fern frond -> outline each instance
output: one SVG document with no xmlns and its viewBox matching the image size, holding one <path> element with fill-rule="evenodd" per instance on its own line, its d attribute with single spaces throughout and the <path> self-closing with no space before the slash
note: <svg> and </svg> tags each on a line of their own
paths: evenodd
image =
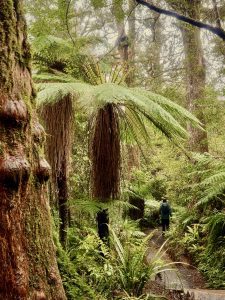
<svg viewBox="0 0 225 300">
<path fill-rule="evenodd" d="M 215 249 L 215 246 L 219 246 L 220 242 L 221 242 L 221 238 L 223 238 L 225 233 L 225 213 L 223 212 L 219 212 L 217 211 L 213 216 L 209 217 L 207 225 L 207 227 L 206 227 L 209 231 L 209 239 L 210 243 L 208 245 L 208 250 L 210 251 Z"/>
<path fill-rule="evenodd" d="M 149 134 L 145 125 L 145 120 L 143 120 L 143 116 L 141 116 L 135 108 L 136 107 L 134 107 L 127 105 L 126 108 L 126 116 L 130 118 L 133 129 L 133 131 L 135 131 L 137 132 L 136 136 L 138 136 L 142 137 L 144 141 L 148 144 L 150 139 Z"/>
<path fill-rule="evenodd" d="M 217 187 L 218 186 L 222 183 L 225 183 L 225 171 L 220 171 L 220 172 L 210 176 L 210 177 L 207 178 L 203 181 L 202 181 L 201 185 L 206 186 L 210 186 L 208 185 L 212 186 L 213 185 Z"/>
<path fill-rule="evenodd" d="M 176 104 L 162 96 L 140 89 L 130 89 L 114 83 L 101 83 L 105 79 L 99 75 L 100 71 L 99 67 L 94 71 L 91 65 L 87 65 L 88 71 L 97 85 L 92 85 L 80 82 L 74 82 L 39 84 L 38 87 L 39 91 L 37 99 L 38 106 L 48 104 L 53 104 L 69 94 L 73 97 L 79 98 L 79 103 L 87 112 L 91 113 L 96 112 L 110 103 L 119 109 L 119 107 L 126 107 L 127 113 L 121 114 L 120 115 L 126 116 L 126 121 L 135 136 L 136 141 L 140 132 L 145 141 L 149 139 L 144 119 L 167 137 L 171 141 L 178 145 L 180 139 L 184 139 L 189 135 L 181 124 L 182 123 L 190 122 L 196 126 L 200 127 L 200 122 L 190 113 Z M 115 68 L 115 70 L 111 80 L 116 81 L 120 73 L 120 68 Z"/>
<path fill-rule="evenodd" d="M 61 82 L 63 83 L 76 82 L 76 81 L 73 77 L 68 75 L 64 73 L 58 72 L 58 74 L 44 73 L 37 73 L 32 75 L 33 78 L 36 83 L 45 82 L 45 83 L 54 82 L 60 83 Z"/>
<path fill-rule="evenodd" d="M 40 36 L 35 39 L 32 44 L 34 51 L 33 59 L 36 64 L 40 66 L 50 66 L 55 64 L 55 62 L 59 62 L 64 65 L 66 63 L 65 62 L 69 61 L 74 54 L 78 52 L 78 47 L 76 50 L 70 40 L 67 41 L 64 39 L 55 36 L 49 35 L 46 36 Z"/>
<path fill-rule="evenodd" d="M 206 206 L 210 204 L 213 201 L 221 201 L 221 200 L 218 196 L 220 193 L 221 195 L 220 190 L 215 190 L 211 191 L 207 191 L 207 195 L 201 198 L 200 199 L 196 204 L 195 206 L 198 207 L 202 206 Z"/>
<path fill-rule="evenodd" d="M 219 201 L 224 201 L 222 200 L 221 200 L 221 196 L 225 194 L 225 171 L 219 171 L 218 173 L 212 174 L 200 183 L 200 184 L 197 186 L 205 188 L 202 196 L 198 202 L 197 201 L 196 206 L 200 206 L 209 204 L 210 202 L 214 200 Z"/>
<path fill-rule="evenodd" d="M 186 109 L 161 95 L 153 93 L 153 92 L 140 89 L 134 88 L 135 91 L 142 94 L 153 101 L 153 102 L 158 104 L 162 107 L 173 116 L 176 120 L 181 121 L 183 122 L 186 118 L 186 121 L 194 122 L 194 125 L 201 128 L 202 130 L 201 123 L 194 115 L 193 115 L 187 110 Z"/>
<path fill-rule="evenodd" d="M 100 211 L 104 209 L 108 209 L 113 213 L 115 210 L 115 208 L 119 208 L 128 209 L 132 208 L 133 209 L 138 209 L 137 207 L 133 205 L 126 201 L 125 201 L 120 200 L 105 202 L 106 203 L 100 202 L 96 199 L 96 200 L 88 198 L 85 198 L 81 199 L 71 199 L 69 205 L 70 207 L 82 212 L 86 212 L 91 214 L 95 214 Z"/>
<path fill-rule="evenodd" d="M 36 97 L 37 106 L 45 105 L 49 104 L 53 104 L 59 101 L 70 94 L 72 97 L 76 97 L 80 96 L 81 97 L 84 93 L 86 97 L 92 95 L 91 91 L 92 87 L 91 85 L 81 82 L 75 82 L 73 83 L 42 83 L 37 85 L 38 90 L 37 99 Z"/>
</svg>

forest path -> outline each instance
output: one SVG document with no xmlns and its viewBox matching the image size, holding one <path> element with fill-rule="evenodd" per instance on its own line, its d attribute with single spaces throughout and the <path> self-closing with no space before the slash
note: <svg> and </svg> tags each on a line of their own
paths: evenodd
<svg viewBox="0 0 225 300">
<path fill-rule="evenodd" d="M 165 294 L 166 299 L 170 299 L 203 300 L 225 300 L 225 290 L 213 290 L 205 288 L 205 282 L 202 276 L 198 270 L 194 267 L 189 264 L 187 258 L 183 257 L 181 259 L 181 263 L 177 264 L 176 263 L 168 266 L 165 272 L 160 273 L 160 276 L 157 276 L 154 282 L 149 282 L 146 287 L 146 290 L 150 289 L 156 293 Z M 153 236 L 149 242 L 149 250 L 147 256 L 147 260 L 149 263 L 156 254 L 165 241 L 165 237 L 162 237 L 161 229 L 152 230 Z M 174 261 L 165 250 L 167 248 L 165 244 L 161 253 L 165 252 L 162 257 L 162 259 L 165 263 L 173 263 Z M 149 234 L 151 231 L 146 232 Z"/>
</svg>

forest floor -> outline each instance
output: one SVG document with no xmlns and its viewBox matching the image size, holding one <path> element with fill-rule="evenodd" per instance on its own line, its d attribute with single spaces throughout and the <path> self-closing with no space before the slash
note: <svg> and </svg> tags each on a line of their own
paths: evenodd
<svg viewBox="0 0 225 300">
<path fill-rule="evenodd" d="M 164 295 L 166 299 L 173 300 L 171 299 L 190 300 L 225 300 L 225 290 L 210 290 L 206 288 L 206 283 L 202 275 L 196 268 L 192 266 L 188 258 L 184 256 L 180 257 L 179 263 L 176 263 L 166 250 L 166 243 L 161 252 L 162 254 L 163 252 L 162 259 L 165 263 L 172 264 L 167 267 L 165 272 L 161 272 L 159 276 L 156 276 L 155 280 L 147 283 L 145 290 L 147 292 L 152 292 L 159 295 Z M 165 241 L 165 239 L 162 235 L 161 229 L 157 229 L 153 231 L 153 236 L 149 242 L 149 250 L 147 254 L 147 261 L 150 262 L 152 258 L 156 255 L 158 251 Z M 150 234 L 151 230 L 146 233 Z"/>
</svg>

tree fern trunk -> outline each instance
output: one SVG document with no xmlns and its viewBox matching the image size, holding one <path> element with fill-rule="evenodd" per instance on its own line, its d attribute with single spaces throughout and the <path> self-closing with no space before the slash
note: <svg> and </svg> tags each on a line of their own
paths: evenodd
<svg viewBox="0 0 225 300">
<path fill-rule="evenodd" d="M 104 107 L 98 110 L 93 126 L 93 133 L 91 143 L 92 176 L 92 197 L 97 199 L 102 202 L 106 202 L 110 199 L 116 199 L 119 193 L 120 175 L 120 139 L 118 114 L 113 104 L 108 104 Z M 97 217 L 99 237 L 103 240 L 108 240 L 108 229 L 107 229 L 109 221 L 107 210 L 102 210 Z"/>
<path fill-rule="evenodd" d="M 68 192 L 68 184 L 69 164 L 72 146 L 73 128 L 73 121 L 74 111 L 71 97 L 68 96 L 55 103 L 47 104 L 40 108 L 39 113 L 45 124 L 47 134 L 46 145 L 46 151 L 52 170 L 52 193 L 55 199 L 54 203 L 50 203 L 59 210 L 59 217 L 60 221 L 59 234 L 60 241 L 65 248 L 67 236 L 67 229 L 69 221 Z"/>
<path fill-rule="evenodd" d="M 98 234 L 101 240 L 104 240 L 102 241 L 107 242 L 109 237 L 109 217 L 108 210 L 106 209 L 103 210 L 97 213 L 97 220 L 98 230 Z"/>
<path fill-rule="evenodd" d="M 8 300 L 19 299 L 66 299 L 57 266 L 53 241 L 48 201 L 45 197 L 46 191 L 46 182 L 49 176 L 49 165 L 40 154 L 44 137 L 43 129 L 38 122 L 33 109 L 33 102 L 34 94 L 30 71 L 30 52 L 26 37 L 26 28 L 21 5 L 21 1 L 13 0 L 0 0 L 0 102 L 0 235 L 0 299 Z"/>
<path fill-rule="evenodd" d="M 58 198 L 59 214 L 60 222 L 59 235 L 60 241 L 65 249 L 66 246 L 67 235 L 68 221 L 68 215 L 69 217 L 68 208 L 68 189 L 67 180 L 68 182 L 67 175 L 67 171 L 66 173 L 67 166 L 65 161 L 62 165 L 62 166 L 61 170 L 60 170 L 56 180 L 57 180 Z"/>
</svg>

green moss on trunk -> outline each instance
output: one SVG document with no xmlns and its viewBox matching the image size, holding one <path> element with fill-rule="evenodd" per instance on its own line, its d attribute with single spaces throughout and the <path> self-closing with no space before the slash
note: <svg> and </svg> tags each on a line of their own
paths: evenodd
<svg viewBox="0 0 225 300">
<path fill-rule="evenodd" d="M 0 218 L 1 222 L 0 231 L 0 299 L 8 300 L 19 299 L 42 299 L 55 300 L 66 299 L 57 266 L 51 228 L 51 221 L 49 207 L 46 197 L 46 187 L 45 180 L 36 183 L 37 171 L 41 159 L 37 150 L 40 146 L 41 141 L 33 133 L 35 129 L 32 124 L 37 123 L 35 113 L 32 109 L 31 101 L 34 95 L 30 71 L 30 52 L 26 37 L 26 27 L 23 14 L 21 1 L 13 0 L 0 0 L 0 80 L 0 186 Z M 47 174 L 47 170 L 42 170 L 42 174 Z M 49 168 L 46 163 L 42 168 Z"/>
</svg>

